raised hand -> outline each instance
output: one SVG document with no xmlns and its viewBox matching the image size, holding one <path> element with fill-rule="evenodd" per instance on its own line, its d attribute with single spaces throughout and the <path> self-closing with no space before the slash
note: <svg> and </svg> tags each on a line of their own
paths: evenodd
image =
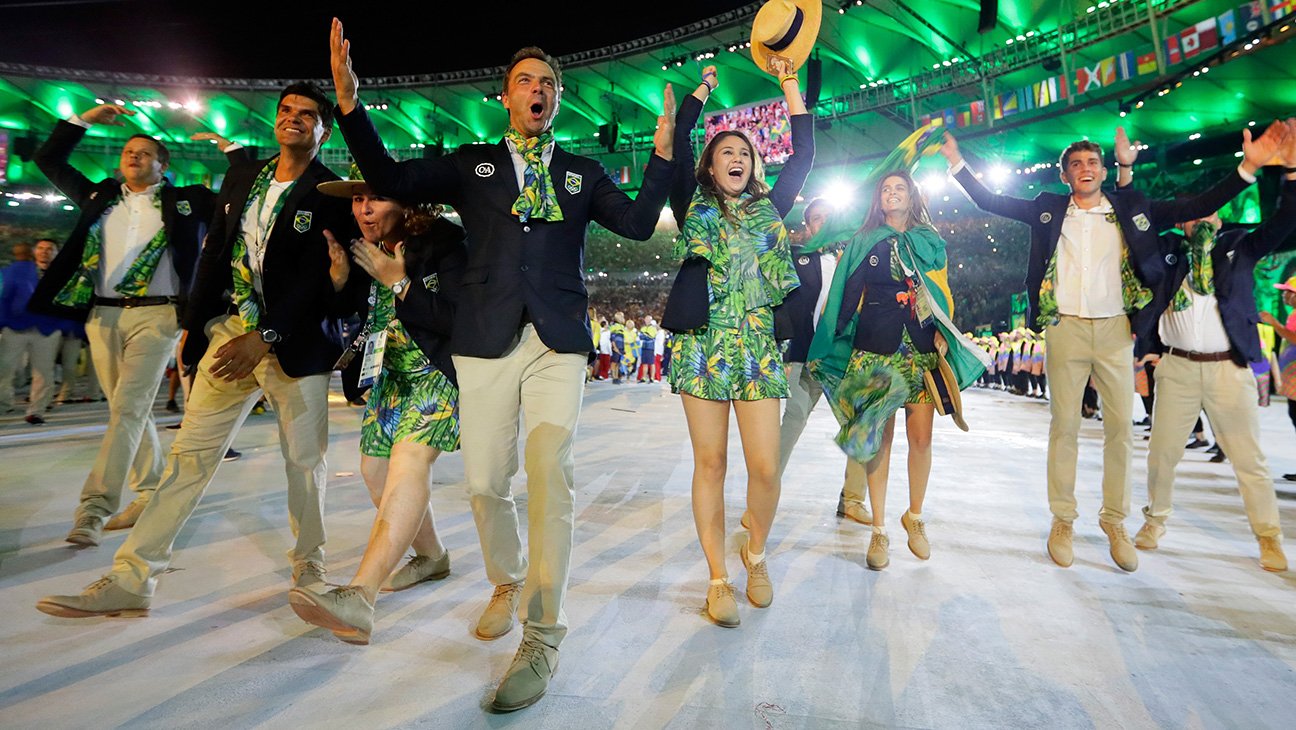
<svg viewBox="0 0 1296 730">
<path fill-rule="evenodd" d="M 1278 154 L 1282 159 L 1283 165 L 1288 168 L 1296 168 L 1296 118 L 1288 118 L 1285 123 L 1287 129 L 1287 133 L 1283 143 L 1279 149 Z"/>
<path fill-rule="evenodd" d="M 210 141 L 216 144 L 219 151 L 224 152 L 233 142 L 219 134 L 212 132 L 198 132 L 190 136 L 190 141 Z"/>
<path fill-rule="evenodd" d="M 1272 160 L 1285 143 L 1288 132 L 1287 125 L 1280 121 L 1275 121 L 1258 137 L 1253 137 L 1250 129 L 1243 129 L 1243 142 L 1242 149 L 1244 158 L 1242 168 L 1253 175 Z"/>
<path fill-rule="evenodd" d="M 703 83 L 708 86 L 709 91 L 713 92 L 718 86 L 718 80 L 717 67 L 714 65 L 710 65 L 703 68 L 701 78 Z"/>
<path fill-rule="evenodd" d="M 88 123 L 115 126 L 125 126 L 119 118 L 121 116 L 134 116 L 136 111 L 128 109 L 121 105 L 115 104 L 102 104 L 78 115 L 82 120 Z"/>
<path fill-rule="evenodd" d="M 772 74 L 781 79 L 795 74 L 794 67 L 792 61 L 788 58 L 776 55 L 772 55 L 768 58 L 767 65 L 767 70 Z"/>
<path fill-rule="evenodd" d="M 353 70 L 350 55 L 350 41 L 345 38 L 342 23 L 336 16 L 332 22 L 330 37 L 331 66 L 337 103 L 343 114 L 349 114 L 358 103 L 358 78 Z"/>
<path fill-rule="evenodd" d="M 1114 152 L 1115 158 L 1118 164 L 1128 166 L 1132 166 L 1137 159 L 1139 143 L 1137 141 L 1131 144 L 1124 127 L 1117 127 L 1116 134 Z"/>
<path fill-rule="evenodd" d="M 957 142 L 952 134 L 946 129 L 943 143 L 939 150 L 940 154 L 945 157 L 950 167 L 954 167 L 963 159 Z"/>
<path fill-rule="evenodd" d="M 385 286 L 389 287 L 407 276 L 404 251 L 403 245 L 397 246 L 393 256 L 386 255 L 377 243 L 361 240 L 352 241 L 351 250 L 357 263 L 377 281 Z"/>
<path fill-rule="evenodd" d="M 657 155 L 668 161 L 673 160 L 673 141 L 675 129 L 676 102 L 672 84 L 667 84 L 664 91 L 663 114 L 658 117 L 654 140 L 655 151 Z"/>
<path fill-rule="evenodd" d="M 350 275 L 350 260 L 345 250 L 329 230 L 325 229 L 323 233 L 328 245 L 330 261 L 329 275 L 335 292 L 342 291 Z"/>
</svg>

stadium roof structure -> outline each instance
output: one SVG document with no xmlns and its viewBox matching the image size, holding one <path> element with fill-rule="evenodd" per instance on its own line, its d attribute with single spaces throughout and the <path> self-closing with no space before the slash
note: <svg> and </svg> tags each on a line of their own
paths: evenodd
<svg viewBox="0 0 1296 730">
<path fill-rule="evenodd" d="M 714 110 L 779 96 L 775 79 L 755 67 L 745 44 L 759 3 L 712 2 L 660 3 L 636 19 L 641 3 L 555 3 L 546 20 L 511 20 L 516 3 L 482 3 L 452 12 L 433 6 L 359 18 L 356 5 L 324 2 L 294 12 L 228 3 L 171 17 L 170 3 L 127 3 L 127 13 L 97 15 L 97 3 L 66 4 L 63 23 L 32 10 L 0 9 L 0 25 L 16 38 L 47 22 L 40 54 L 31 43 L 0 43 L 0 133 L 8 133 L 8 184 L 40 184 L 44 178 L 20 160 L 57 120 L 104 100 L 125 102 L 140 113 L 120 128 L 94 128 L 75 162 L 89 173 L 112 171 L 122 138 L 136 131 L 158 136 L 173 146 L 174 173 L 185 182 L 218 176 L 225 163 L 210 145 L 186 142 L 191 132 L 214 131 L 264 151 L 272 147 L 271 126 L 278 89 L 299 77 L 327 77 L 327 21 L 337 11 L 347 23 L 364 100 L 390 149 L 400 157 L 432 155 L 460 144 L 498 139 L 507 119 L 498 99 L 502 66 L 463 64 L 504 59 L 534 31 L 534 40 L 561 59 L 565 92 L 554 132 L 569 149 L 600 158 L 609 169 L 628 168 L 634 185 L 651 149 L 651 136 L 667 82 L 682 94 L 694 89 L 703 64 L 720 66 L 720 87 L 708 108 Z M 1023 172 L 1051 175 L 1046 166 L 1067 143 L 1086 136 L 1108 144 L 1118 123 L 1155 148 L 1148 159 L 1162 170 L 1191 169 L 1195 158 L 1226 164 L 1245 125 L 1288 114 L 1296 105 L 1291 26 L 1282 19 L 1296 0 L 1266 1 L 1249 32 L 1237 0 L 1000 0 L 995 24 L 980 33 L 978 0 L 828 0 L 817 50 L 823 78 L 818 103 L 817 164 L 811 187 L 845 175 L 885 155 L 927 116 L 946 120 L 970 154 Z M 245 22 L 259 12 L 295 32 L 227 33 L 225 22 Z M 229 76 L 213 48 L 225 49 L 256 70 L 257 76 Z M 327 142 L 324 160 L 342 172 L 349 158 L 339 135 Z M 1208 21 L 1215 30 L 1210 48 L 1203 34 L 1191 54 L 1182 35 Z M 142 58 L 136 46 L 155 40 L 162 51 Z M 1225 37 L 1224 15 L 1233 12 L 1233 39 Z M 93 30 L 98 48 L 84 50 Z"/>
</svg>

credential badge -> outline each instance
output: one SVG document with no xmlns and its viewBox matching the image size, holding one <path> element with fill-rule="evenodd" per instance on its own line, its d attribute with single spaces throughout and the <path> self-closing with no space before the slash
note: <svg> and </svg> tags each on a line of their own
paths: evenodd
<svg viewBox="0 0 1296 730">
<path fill-rule="evenodd" d="M 293 224 L 294 229 L 299 233 L 305 233 L 310 230 L 313 215 L 311 211 L 300 211 L 296 213 Z"/>
<path fill-rule="evenodd" d="M 179 214 L 187 216 L 191 214 L 192 210 L 190 201 L 184 200 L 176 201 L 176 209 Z"/>
<path fill-rule="evenodd" d="M 492 176 L 495 172 L 495 166 L 491 163 L 480 163 L 475 170 L 476 175 L 483 178 Z"/>
<path fill-rule="evenodd" d="M 568 192 L 573 195 L 580 194 L 582 187 L 582 175 L 569 171 L 565 175 L 565 187 Z"/>
<path fill-rule="evenodd" d="M 422 283 L 427 290 L 433 293 L 439 293 L 439 279 L 438 274 L 434 273 L 423 278 Z"/>
<path fill-rule="evenodd" d="M 1041 213 L 1039 219 L 1042 224 L 1048 224 L 1052 220 L 1052 216 L 1051 212 L 1046 211 Z"/>
<path fill-rule="evenodd" d="M 1145 214 L 1140 213 L 1133 217 L 1133 221 L 1138 230 L 1145 232 L 1150 229 L 1150 222 Z"/>
</svg>

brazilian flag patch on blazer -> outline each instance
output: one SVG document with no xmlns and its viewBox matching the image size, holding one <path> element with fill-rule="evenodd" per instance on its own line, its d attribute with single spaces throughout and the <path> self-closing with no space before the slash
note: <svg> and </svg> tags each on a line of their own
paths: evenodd
<svg viewBox="0 0 1296 730">
<path fill-rule="evenodd" d="M 575 195 L 581 193 L 583 177 L 580 174 L 568 171 L 565 177 L 565 188 L 570 194 Z"/>
<path fill-rule="evenodd" d="M 298 211 L 295 216 L 293 226 L 296 231 L 300 233 L 305 233 L 310 230 L 313 215 L 311 211 Z"/>
</svg>

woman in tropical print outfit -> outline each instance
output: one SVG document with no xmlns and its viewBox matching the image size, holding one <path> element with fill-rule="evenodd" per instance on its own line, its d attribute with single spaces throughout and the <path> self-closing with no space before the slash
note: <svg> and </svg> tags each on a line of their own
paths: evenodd
<svg viewBox="0 0 1296 730">
<path fill-rule="evenodd" d="M 905 408 L 908 448 L 909 508 L 901 517 L 911 551 L 925 561 L 931 554 L 921 514 L 931 467 L 931 444 L 935 405 L 925 386 L 924 374 L 938 368 L 938 349 L 955 348 L 949 357 L 963 388 L 978 379 L 990 357 L 952 326 L 953 302 L 947 284 L 946 245 L 932 225 L 923 196 L 905 168 L 886 173 L 873 191 L 869 212 L 848 243 L 835 274 L 827 300 L 824 323 L 836 322 L 836 326 L 819 326 L 809 352 L 809 367 L 825 388 L 842 428 L 837 441 L 850 457 L 865 463 L 873 519 L 872 536 L 866 557 L 868 566 L 876 571 L 887 567 L 889 542 L 885 530 L 885 502 L 896 410 Z M 853 228 L 848 212 L 840 216 Z"/>
<path fill-rule="evenodd" d="M 362 422 L 361 441 L 361 472 L 378 512 L 364 556 L 352 583 L 323 593 L 298 588 L 290 593 L 290 604 L 303 620 L 330 629 L 347 643 L 368 644 L 378 591 L 401 590 L 449 575 L 449 556 L 436 531 L 429 495 L 430 468 L 441 453 L 459 449 L 458 390 L 448 348 L 455 294 L 466 257 L 463 231 L 425 206 L 412 206 L 372 194 L 353 167 L 352 180 L 320 184 L 323 193 L 352 198 L 352 209 L 363 238 L 350 245 L 356 262 L 373 279 L 365 286 L 347 288 L 365 298 L 358 309 L 366 323 L 349 352 L 352 357 L 342 374 L 349 401 L 370 385 L 363 376 L 364 350 L 382 348 L 381 367 L 374 378 Z M 398 572 L 391 573 L 405 551 L 412 546 L 414 554 Z"/>
<path fill-rule="evenodd" d="M 720 626 L 736 627 L 740 620 L 725 561 L 724 493 L 730 405 L 738 420 L 748 474 L 748 540 L 740 552 L 748 571 L 747 596 L 754 606 L 767 607 L 773 599 L 764 553 L 779 498 L 778 457 L 780 398 L 787 397 L 788 387 L 774 331 L 774 309 L 798 283 L 783 218 L 789 214 L 813 162 L 813 119 L 806 111 L 790 61 L 775 57 L 769 70 L 779 77 L 791 117 L 794 151 L 772 191 L 764 181 L 760 158 L 746 136 L 736 131 L 719 132 L 706 146 L 694 171 L 690 134 L 717 79 L 715 66 L 704 68 L 703 81 L 677 112 L 675 152 L 678 172 L 670 203 L 681 229 L 675 255 L 708 260 L 708 324 L 694 332 L 676 333 L 672 346 L 669 380 L 672 390 L 681 394 L 694 456 L 692 495 L 695 523 L 710 572 L 706 614 Z"/>
</svg>

